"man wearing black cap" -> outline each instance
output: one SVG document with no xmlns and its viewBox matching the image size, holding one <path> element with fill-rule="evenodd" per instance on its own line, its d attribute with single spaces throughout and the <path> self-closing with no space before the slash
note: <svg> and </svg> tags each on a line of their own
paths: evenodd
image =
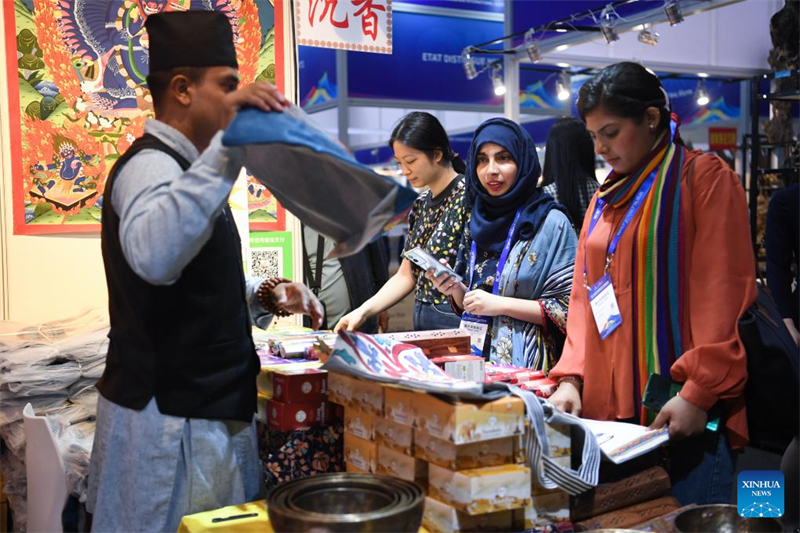
<svg viewBox="0 0 800 533">
<path fill-rule="evenodd" d="M 88 509 L 94 513 L 93 531 L 175 531 L 183 515 L 254 500 L 259 494 L 260 470 L 253 420 L 256 403 L 256 376 L 260 367 L 251 335 L 251 323 L 266 327 L 274 314 L 306 313 L 319 325 L 323 314 L 321 304 L 306 287 L 278 278 L 267 280 L 243 276 L 240 241 L 226 201 L 242 166 L 239 151 L 221 146 L 221 132 L 241 107 L 254 106 L 266 111 L 282 111 L 289 102 L 270 84 L 257 83 L 238 89 L 238 69 L 230 24 L 224 13 L 194 11 L 157 14 L 147 18 L 150 58 L 148 82 L 157 118 L 146 123 L 145 132 L 113 166 L 106 185 L 103 207 L 102 248 L 108 285 L 111 326 L 107 364 L 100 382 L 96 432 L 91 464 Z"/>
</svg>

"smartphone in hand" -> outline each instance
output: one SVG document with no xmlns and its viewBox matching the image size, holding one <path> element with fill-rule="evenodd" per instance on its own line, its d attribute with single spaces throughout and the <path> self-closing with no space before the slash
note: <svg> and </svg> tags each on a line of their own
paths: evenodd
<svg viewBox="0 0 800 533">
<path fill-rule="evenodd" d="M 455 273 L 452 269 L 438 261 L 434 256 L 422 248 L 420 247 L 416 247 L 404 253 L 404 257 L 425 271 L 432 269 L 434 270 L 436 277 L 446 273 L 459 281 L 462 281 L 462 277 Z"/>
</svg>

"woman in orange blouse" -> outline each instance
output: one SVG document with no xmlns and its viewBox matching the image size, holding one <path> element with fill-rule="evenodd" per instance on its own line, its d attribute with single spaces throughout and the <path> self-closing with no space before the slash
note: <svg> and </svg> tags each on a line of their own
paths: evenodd
<svg viewBox="0 0 800 533">
<path fill-rule="evenodd" d="M 633 421 L 658 427 L 669 425 L 673 494 L 683 504 L 729 501 L 733 480 L 733 448 L 743 448 L 748 439 L 743 392 L 747 377 L 745 351 L 737 333 L 737 319 L 756 299 L 754 259 L 750 244 L 745 194 L 735 173 L 717 156 L 688 151 L 681 141 L 675 122 L 670 120 L 669 98 L 655 74 L 634 62 L 608 66 L 581 87 L 577 106 L 595 143 L 595 150 L 613 169 L 588 208 L 579 240 L 568 317 L 566 345 L 561 358 L 549 375 L 560 382 L 550 402 L 563 410 L 592 419 Z M 666 403 L 654 420 L 640 403 L 648 377 L 655 372 L 684 385 L 679 394 Z M 725 414 L 718 432 L 707 431 L 708 411 L 715 405 Z M 609 302 L 615 299 L 619 311 Z"/>
</svg>

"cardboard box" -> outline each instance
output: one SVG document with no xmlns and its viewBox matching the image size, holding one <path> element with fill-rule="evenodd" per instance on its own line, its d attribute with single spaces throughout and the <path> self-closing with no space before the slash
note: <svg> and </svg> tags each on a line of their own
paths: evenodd
<svg viewBox="0 0 800 533">
<path fill-rule="evenodd" d="M 545 423 L 545 432 L 547 436 L 550 453 L 551 458 L 571 458 L 571 427 L 564 424 L 555 424 Z"/>
<path fill-rule="evenodd" d="M 478 515 L 469 515 L 457 510 L 451 506 L 429 497 L 426 498 L 422 524 L 430 533 L 483 532 L 501 532 L 514 531 L 513 511 L 503 511 Z"/>
<path fill-rule="evenodd" d="M 415 394 L 414 399 L 415 427 L 435 437 L 450 441 L 455 444 L 463 444 L 517 435 L 524 431 L 524 420 L 525 408 L 524 403 L 519 397 L 509 396 L 488 402 L 459 402 L 451 403 L 428 394 Z"/>
<path fill-rule="evenodd" d="M 524 524 L 525 530 L 547 526 L 570 521 L 569 500 L 569 494 L 563 491 L 555 490 L 543 495 L 533 496 L 530 504 L 526 506 L 522 512 L 524 515 Z"/>
<path fill-rule="evenodd" d="M 383 446 L 378 446 L 377 467 L 376 473 L 379 475 L 387 475 L 419 483 L 423 486 L 427 486 L 427 463 L 414 457 Z"/>
<path fill-rule="evenodd" d="M 267 423 L 270 428 L 280 431 L 286 431 L 321 426 L 328 423 L 328 405 L 327 401 L 323 401 L 300 403 L 285 403 L 270 399 L 266 404 Z"/>
<path fill-rule="evenodd" d="M 484 372 L 485 358 L 471 355 L 455 355 L 453 356 L 445 356 L 432 358 L 431 361 L 442 369 L 446 373 L 450 376 L 456 379 L 481 383 L 484 381 Z"/>
<path fill-rule="evenodd" d="M 374 441 L 376 436 L 376 417 L 374 414 L 350 407 L 344 409 L 344 426 L 345 432 L 350 434 L 367 440 Z"/>
<path fill-rule="evenodd" d="M 449 470 L 429 462 L 429 496 L 471 515 L 524 508 L 531 502 L 531 468 L 519 465 L 505 465 L 458 471 Z"/>
<path fill-rule="evenodd" d="M 349 473 L 366 474 L 370 474 L 370 473 L 355 466 L 349 463 L 345 462 L 345 471 Z"/>
<path fill-rule="evenodd" d="M 384 386 L 385 402 L 385 412 L 386 418 L 400 424 L 412 427 L 414 424 L 414 413 L 413 409 L 415 396 L 425 393 L 419 393 L 394 387 Z"/>
<path fill-rule="evenodd" d="M 515 446 L 517 437 L 510 437 L 459 445 L 432 436 L 419 430 L 415 432 L 414 453 L 415 457 L 451 470 L 461 470 L 515 463 Z"/>
<path fill-rule="evenodd" d="M 366 472 L 375 474 L 377 467 L 377 443 L 363 439 L 350 434 L 345 433 L 344 440 L 344 461 Z"/>
<path fill-rule="evenodd" d="M 378 382 L 356 379 L 352 383 L 352 394 L 350 402 L 350 407 L 354 407 L 379 416 L 383 416 L 384 412 L 384 387 Z"/>
<path fill-rule="evenodd" d="M 413 436 L 414 430 L 410 427 L 396 422 L 387 418 L 376 418 L 375 427 L 375 434 L 378 445 L 394 449 L 400 452 L 411 455 L 413 452 Z"/>
<path fill-rule="evenodd" d="M 344 373 L 336 372 L 328 372 L 328 400 L 333 403 L 346 407 L 350 405 L 353 392 L 353 383 L 356 379 Z"/>
<path fill-rule="evenodd" d="M 272 372 L 272 398 L 286 403 L 319 401 L 328 399 L 327 377 L 327 371 L 310 368 L 285 368 L 277 367 Z"/>
<path fill-rule="evenodd" d="M 360 379 L 338 372 L 328 372 L 328 389 L 329 401 L 348 407 L 354 407 L 381 416 L 384 412 L 384 389 L 379 383 Z"/>
</svg>

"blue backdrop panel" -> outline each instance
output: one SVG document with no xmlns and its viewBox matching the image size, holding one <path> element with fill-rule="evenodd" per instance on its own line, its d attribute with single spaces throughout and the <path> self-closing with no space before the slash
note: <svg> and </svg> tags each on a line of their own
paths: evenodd
<svg viewBox="0 0 800 533">
<path fill-rule="evenodd" d="M 425 101 L 471 104 L 500 104 L 503 98 L 495 96 L 489 76 L 485 73 L 474 80 L 466 80 L 460 53 L 467 46 L 503 36 L 503 23 L 497 22 L 396 12 L 393 19 L 393 54 L 389 55 L 354 52 L 348 52 L 349 92 L 351 97 L 381 99 Z M 477 56 L 475 62 L 479 69 L 489 61 L 498 57 Z"/>
<path fill-rule="evenodd" d="M 335 101 L 338 95 L 336 72 L 336 50 L 304 46 L 299 46 L 298 57 L 299 61 L 298 68 L 299 73 L 300 105 L 305 109 L 317 105 Z"/>
</svg>

